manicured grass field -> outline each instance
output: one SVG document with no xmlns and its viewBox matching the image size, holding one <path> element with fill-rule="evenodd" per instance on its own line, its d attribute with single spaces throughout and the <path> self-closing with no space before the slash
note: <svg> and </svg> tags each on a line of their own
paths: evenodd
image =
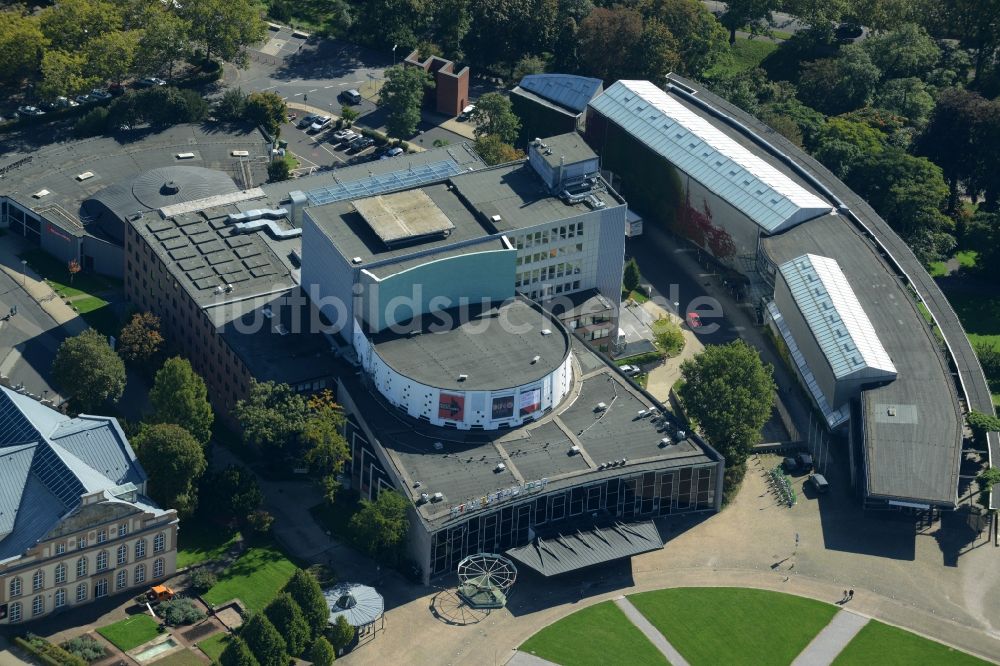
<svg viewBox="0 0 1000 666">
<path fill-rule="evenodd" d="M 71 278 L 66 265 L 38 249 L 32 249 L 21 254 L 20 257 L 28 261 L 28 265 L 44 279 L 62 300 L 70 300 L 70 305 L 77 309 L 83 319 L 93 328 L 106 335 L 118 335 L 121 323 L 108 302 L 96 294 L 122 290 L 122 282 L 92 273 L 79 273 Z"/>
<path fill-rule="evenodd" d="M 906 631 L 872 620 L 857 635 L 840 654 L 834 662 L 834 666 L 866 666 L 873 663 L 885 666 L 976 666 L 988 663 L 975 657 Z"/>
<path fill-rule="evenodd" d="M 220 558 L 238 537 L 238 533 L 233 533 L 222 527 L 208 524 L 195 520 L 185 522 L 178 534 L 178 541 L 177 564 L 178 569 Z"/>
<path fill-rule="evenodd" d="M 98 629 L 98 633 L 111 642 L 122 651 L 128 651 L 153 639 L 159 634 L 157 621 L 146 614 L 140 614 Z"/>
<path fill-rule="evenodd" d="M 210 637 L 198 643 L 197 647 L 201 649 L 206 655 L 214 661 L 218 661 L 222 653 L 228 644 L 229 638 L 229 634 L 225 632 L 221 632 Z"/>
<path fill-rule="evenodd" d="M 202 596 L 204 601 L 213 606 L 237 597 L 241 599 L 250 610 L 260 611 L 269 603 L 295 572 L 296 566 L 274 547 L 269 546 L 251 547 L 222 573 L 217 584 Z"/>
<path fill-rule="evenodd" d="M 692 666 L 726 664 L 730 666 L 745 664 L 749 666 L 787 666 L 829 622 L 839 609 L 833 605 L 796 596 L 762 590 L 738 588 L 674 588 L 632 595 L 628 598 L 670 642 Z"/>
<path fill-rule="evenodd" d="M 765 58 L 777 49 L 778 45 L 772 42 L 760 39 L 747 39 L 738 37 L 736 42 L 731 46 L 729 52 L 705 73 L 709 76 L 731 77 L 744 71 L 758 67 Z"/>
<path fill-rule="evenodd" d="M 608 664 L 626 664 L 633 666 L 668 663 L 663 656 L 628 619 L 613 602 L 607 601 L 581 610 L 543 629 L 520 646 L 520 650 L 564 666 L 604 666 Z"/>
</svg>

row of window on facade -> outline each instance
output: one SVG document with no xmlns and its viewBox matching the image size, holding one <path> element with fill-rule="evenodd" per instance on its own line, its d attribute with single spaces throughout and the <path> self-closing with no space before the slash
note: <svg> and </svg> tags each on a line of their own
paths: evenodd
<svg viewBox="0 0 1000 666">
<path fill-rule="evenodd" d="M 547 245 L 551 242 L 577 237 L 582 237 L 584 234 L 584 224 L 582 222 L 573 224 L 555 226 L 550 229 L 519 235 L 515 237 L 515 245 L 518 250 L 539 245 Z"/>
<path fill-rule="evenodd" d="M 530 270 L 516 273 L 515 286 L 518 287 L 534 283 L 548 281 L 566 276 L 581 274 L 581 269 L 579 265 L 571 262 L 565 262 L 538 269 Z"/>
<path fill-rule="evenodd" d="M 112 527 L 110 531 L 106 529 L 101 529 L 96 532 L 96 544 L 105 543 L 109 538 L 114 538 L 115 534 L 120 538 L 127 536 L 129 532 L 129 527 L 127 523 L 122 523 L 116 527 Z M 78 549 L 82 549 L 88 546 L 88 535 L 82 535 L 75 540 L 71 539 L 67 542 L 58 542 L 54 544 L 54 554 L 59 555 L 64 554 L 68 547 L 74 546 Z M 162 537 L 161 533 L 157 538 Z"/>
<path fill-rule="evenodd" d="M 574 281 L 556 284 L 550 284 L 540 285 L 542 288 L 529 291 L 525 290 L 521 291 L 533 300 L 543 300 L 556 294 L 569 293 L 580 290 L 580 283 L 579 279 Z"/>
<path fill-rule="evenodd" d="M 23 618 L 23 602 L 17 601 L 10 604 L 8 608 L 8 617 L 10 623 L 20 622 Z M 35 617 L 46 612 L 45 597 L 39 593 L 31 601 L 31 616 Z M 95 581 L 93 593 L 95 599 L 107 596 L 109 592 L 109 582 L 106 577 Z M 123 590 L 129 586 L 128 575 L 128 569 L 120 569 L 115 576 L 115 591 Z M 75 589 L 75 601 L 79 603 L 87 601 L 90 593 L 88 582 L 80 582 Z M 146 564 L 139 564 L 134 567 L 132 579 L 132 585 L 138 585 L 144 583 L 146 579 Z M 53 595 L 53 609 L 63 608 L 67 602 L 67 593 L 66 588 L 58 588 Z M 153 579 L 161 578 L 165 571 L 165 562 L 161 557 L 153 561 L 152 574 Z"/>
<path fill-rule="evenodd" d="M 8 586 L 9 598 L 16 598 L 22 594 L 23 586 L 21 576 L 15 576 L 9 580 Z M 95 560 L 95 571 L 100 572 L 109 569 L 109 551 L 103 550 L 96 553 Z M 32 576 L 32 591 L 36 592 L 45 588 L 45 572 L 39 568 Z M 89 561 L 86 556 L 81 556 L 76 562 L 76 579 L 87 576 L 89 571 Z M 54 570 L 54 584 L 66 583 L 67 573 L 66 563 L 58 563 Z M 146 557 L 146 539 L 140 539 L 135 542 L 133 548 L 135 561 Z M 129 549 L 127 544 L 121 544 L 116 550 L 116 557 L 117 565 L 127 564 Z M 165 548 L 165 535 L 161 533 L 155 536 L 153 540 L 153 553 L 163 552 Z M 66 547 L 61 543 L 56 545 L 56 553 L 60 554 L 59 546 Z"/>
<path fill-rule="evenodd" d="M 516 258 L 516 265 L 520 266 L 549 260 L 562 256 L 582 254 L 583 250 L 583 243 L 577 243 L 573 245 L 567 245 L 551 248 L 541 252 L 529 253 L 522 257 L 520 256 Z"/>
</svg>

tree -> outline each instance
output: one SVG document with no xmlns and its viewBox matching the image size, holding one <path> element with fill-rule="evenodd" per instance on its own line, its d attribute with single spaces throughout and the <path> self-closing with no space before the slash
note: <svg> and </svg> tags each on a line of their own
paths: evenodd
<svg viewBox="0 0 1000 666">
<path fill-rule="evenodd" d="M 249 395 L 246 399 L 237 402 L 234 412 L 243 433 L 243 441 L 257 452 L 274 451 L 280 455 L 298 449 L 298 438 L 304 426 L 307 414 L 307 408 L 305 398 L 291 389 L 287 384 L 268 382 L 252 382 Z"/>
<path fill-rule="evenodd" d="M 256 613 L 251 618 L 242 628 L 239 634 L 246 642 L 247 646 L 261 666 L 287 666 L 288 660 L 285 641 L 264 613 Z"/>
<path fill-rule="evenodd" d="M 840 21 L 848 5 L 848 0 L 788 0 L 783 3 L 785 11 L 809 27 L 810 36 L 817 41 L 829 41 L 833 33 L 833 25 Z"/>
<path fill-rule="evenodd" d="M 901 79 L 891 79 L 880 85 L 875 95 L 874 104 L 879 107 L 893 113 L 906 118 L 911 126 L 919 129 L 925 126 L 935 105 L 934 100 L 924 83 L 918 77 L 910 77 Z"/>
<path fill-rule="evenodd" d="M 238 635 L 230 635 L 226 646 L 219 659 L 221 666 L 259 666 L 259 663 L 251 650 L 245 641 Z"/>
<path fill-rule="evenodd" d="M 577 37 L 579 62 L 585 67 L 588 75 L 601 79 L 607 84 L 629 76 L 635 57 L 635 46 L 641 39 L 643 28 L 643 17 L 637 10 L 622 6 L 610 8 L 597 7 L 580 24 Z"/>
<path fill-rule="evenodd" d="M 247 96 L 243 92 L 241 88 L 228 88 L 216 104 L 215 109 L 215 115 L 219 120 L 234 121 L 238 121 L 245 118 L 245 113 Z"/>
<path fill-rule="evenodd" d="M 109 32 L 122 28 L 122 16 L 118 7 L 113 3 L 106 0 L 62 0 L 39 13 L 41 29 L 47 39 L 53 44 L 65 48 L 78 49 L 85 46 L 88 41 Z"/>
<path fill-rule="evenodd" d="M 953 214 L 957 207 L 960 182 L 969 180 L 976 173 L 978 160 L 969 158 L 976 155 L 980 149 L 977 134 L 989 102 L 976 93 L 957 88 L 950 88 L 940 92 L 935 108 L 926 127 L 916 143 L 916 152 L 927 157 L 941 167 L 949 185 L 948 212 Z"/>
<path fill-rule="evenodd" d="M 665 26 L 676 39 L 680 56 L 678 65 L 680 73 L 691 76 L 699 76 L 714 65 L 727 50 L 728 44 L 726 31 L 704 5 L 698 0 L 645 0 L 643 13 L 646 21 L 655 20 Z"/>
<path fill-rule="evenodd" d="M 1000 386 L 1000 344 L 987 339 L 974 342 L 973 346 L 987 380 L 991 388 L 995 393 Z"/>
<path fill-rule="evenodd" d="M 190 22 L 193 40 L 203 45 L 205 49 L 205 60 L 210 61 L 213 54 L 240 67 L 245 67 L 249 60 L 246 52 L 245 47 L 263 40 L 267 31 L 265 23 L 260 18 L 256 4 L 250 0 L 187 0 L 182 4 L 181 15 Z"/>
<path fill-rule="evenodd" d="M 772 13 L 778 9 L 780 3 L 776 0 L 728 0 L 725 13 L 719 19 L 722 25 L 729 30 L 729 42 L 732 46 L 736 41 L 736 32 L 749 29 L 750 35 L 769 35 L 773 18 Z"/>
<path fill-rule="evenodd" d="M 868 27 L 877 35 L 893 29 L 920 15 L 919 5 L 911 0 L 853 0 L 850 9 L 851 16 L 860 25 Z"/>
<path fill-rule="evenodd" d="M 521 124 L 519 118 L 513 113 L 511 100 L 501 93 L 486 93 L 479 98 L 471 115 L 471 119 L 476 125 L 475 134 L 477 138 L 487 135 L 498 136 L 503 143 L 512 144 L 517 139 Z"/>
<path fill-rule="evenodd" d="M 356 628 L 351 625 L 343 615 L 339 615 L 330 630 L 330 641 L 335 650 L 339 651 L 348 646 L 354 638 L 356 633 Z"/>
<path fill-rule="evenodd" d="M 140 36 L 143 34 L 139 31 L 120 31 L 116 30 L 102 34 L 88 41 L 86 45 L 87 65 L 87 70 L 90 75 L 103 82 L 109 81 L 119 84 L 134 71 L 135 60 L 139 51 Z"/>
<path fill-rule="evenodd" d="M 80 92 L 92 85 L 93 80 L 85 75 L 86 57 L 80 53 L 68 53 L 57 50 L 46 50 L 41 61 L 41 71 L 42 79 L 37 87 L 37 91 L 40 97 L 50 99 L 60 96 L 69 96 Z"/>
<path fill-rule="evenodd" d="M 80 117 L 74 126 L 74 135 L 78 138 L 84 138 L 96 136 L 105 132 L 108 126 L 108 119 L 109 113 L 108 108 L 102 106 L 98 106 L 93 108 L 84 115 Z"/>
<path fill-rule="evenodd" d="M 131 95 L 127 93 L 111 105 L 132 103 L 138 115 L 156 128 L 162 128 L 182 123 L 193 123 L 203 121 L 208 116 L 208 104 L 196 91 L 188 89 L 179 89 L 172 86 L 155 86 Z"/>
<path fill-rule="evenodd" d="M 160 332 L 160 320 L 156 315 L 150 312 L 134 313 L 128 324 L 123 327 L 119 333 L 117 346 L 119 355 L 125 360 L 131 363 L 144 364 L 150 360 L 159 350 L 165 340 Z"/>
<path fill-rule="evenodd" d="M 306 622 L 310 628 L 313 636 L 320 636 L 328 625 L 329 609 L 319 583 L 313 575 L 302 569 L 298 568 L 284 588 L 299 607 Z"/>
<path fill-rule="evenodd" d="M 980 502 L 984 507 L 989 508 L 990 504 L 989 495 L 992 491 L 993 487 L 1000 483 L 1000 467 L 991 467 L 978 475 L 976 479 L 981 495 Z"/>
<path fill-rule="evenodd" d="M 539 74 L 544 73 L 547 65 L 545 59 L 536 55 L 526 55 L 515 64 L 511 78 L 515 85 L 528 75 Z"/>
<path fill-rule="evenodd" d="M 247 96 L 244 109 L 245 117 L 250 121 L 264 128 L 266 132 L 272 136 L 277 137 L 280 133 L 281 124 L 285 122 L 287 117 L 287 106 L 283 98 L 278 94 L 272 91 L 263 92 L 254 91 Z"/>
<path fill-rule="evenodd" d="M 64 340 L 58 349 L 52 365 L 52 374 L 57 385 L 84 411 L 89 411 L 108 401 L 115 403 L 120 399 L 125 387 L 126 377 L 124 364 L 119 356 L 112 350 L 104 336 L 92 329 L 88 329 L 78 335 Z"/>
<path fill-rule="evenodd" d="M 319 636 L 315 641 L 309 651 L 309 660 L 315 666 L 330 666 L 335 661 L 336 655 L 334 649 L 328 640 L 324 636 Z"/>
<path fill-rule="evenodd" d="M 433 4 L 420 0 L 361 0 L 357 4 L 357 14 L 365 18 L 354 25 L 356 31 L 366 44 L 377 47 L 390 48 L 394 45 L 403 50 L 404 56 L 415 48 L 428 27 Z"/>
<path fill-rule="evenodd" d="M 681 69 L 682 58 L 678 51 L 678 41 L 667 27 L 658 20 L 649 20 L 644 26 L 638 42 L 633 48 L 631 56 L 634 76 L 638 78 L 654 81 L 661 81 L 672 71 Z"/>
<path fill-rule="evenodd" d="M 301 656 L 305 651 L 307 645 L 310 641 L 311 631 L 300 608 L 288 593 L 281 593 L 270 602 L 264 609 L 264 613 L 285 640 L 287 652 L 293 656 Z"/>
<path fill-rule="evenodd" d="M 623 275 L 623 283 L 625 291 L 628 293 L 635 291 L 640 286 L 641 274 L 637 262 L 633 257 L 625 265 Z"/>
<path fill-rule="evenodd" d="M 497 71 L 499 67 L 509 74 L 515 63 L 527 54 L 538 54 L 548 49 L 554 37 L 558 12 L 558 0 L 477 0 L 469 4 L 470 26 L 463 43 L 464 50 L 472 64 Z"/>
<path fill-rule="evenodd" d="M 263 501 L 263 495 L 255 476 L 248 468 L 238 465 L 230 465 L 221 471 L 211 472 L 202 479 L 201 493 L 216 514 L 223 518 L 245 522 L 248 516 L 259 508 Z"/>
<path fill-rule="evenodd" d="M 823 112 L 834 115 L 855 109 L 868 103 L 876 89 L 881 73 L 864 50 L 856 44 L 845 46 L 838 57 L 817 60 L 803 64 L 799 84 L 799 96 L 807 104 Z"/>
<path fill-rule="evenodd" d="M 360 544 L 371 555 L 389 563 L 394 563 L 398 560 L 400 548 L 404 542 L 408 529 L 407 511 L 409 503 L 403 496 L 393 490 L 382 490 L 375 501 L 361 499 L 361 509 L 350 519 L 350 526 Z"/>
<path fill-rule="evenodd" d="M 421 117 L 420 111 L 426 89 L 431 86 L 430 76 L 422 69 L 417 67 L 396 66 L 385 70 L 386 81 L 380 92 L 380 106 L 386 107 L 388 114 L 386 125 L 390 135 L 401 138 L 411 137 L 415 132 Z"/>
<path fill-rule="evenodd" d="M 885 148 L 887 141 L 886 135 L 864 123 L 850 120 L 842 117 L 830 118 L 817 135 L 813 155 L 822 163 L 840 178 L 846 177 L 850 170 L 863 156 L 880 152 Z"/>
<path fill-rule="evenodd" d="M 933 70 L 940 58 L 941 52 L 936 43 L 923 28 L 914 23 L 907 23 L 890 32 L 873 36 L 861 42 L 863 48 L 869 55 L 873 64 L 878 67 L 886 78 L 901 78 L 921 76 Z"/>
<path fill-rule="evenodd" d="M 165 424 L 144 425 L 137 436 L 131 438 L 139 459 L 149 478 L 149 495 L 162 506 L 175 508 L 182 517 L 190 516 L 197 505 L 197 482 L 208 466 L 202 445 L 189 433 L 177 424 Z"/>
<path fill-rule="evenodd" d="M 167 71 L 168 76 L 172 76 L 175 63 L 189 55 L 191 49 L 189 37 L 192 30 L 190 23 L 176 13 L 165 8 L 153 5 L 149 13 L 149 17 L 139 43 L 139 48 L 136 56 L 135 69 L 139 74 L 152 75 Z"/>
<path fill-rule="evenodd" d="M 40 66 L 43 53 L 49 44 L 41 30 L 38 17 L 24 14 L 23 8 L 13 7 L 0 12 L 0 83 L 14 84 L 20 81 L 23 77 L 34 74 Z"/>
<path fill-rule="evenodd" d="M 175 357 L 167 360 L 156 374 L 153 387 L 150 392 L 149 396 L 153 411 L 152 421 L 158 423 L 172 423 L 183 427 L 198 441 L 204 446 L 208 444 L 211 437 L 214 415 L 207 397 L 207 388 L 203 379 L 196 373 L 188 360 L 181 357 Z"/>
<path fill-rule="evenodd" d="M 464 57 L 462 46 L 463 39 L 468 32 L 471 24 L 469 8 L 469 0 L 440 0 L 434 4 L 433 29 L 435 41 L 441 46 L 444 56 L 455 61 L 461 61 Z"/>
<path fill-rule="evenodd" d="M 267 170 L 269 182 L 279 182 L 287 180 L 291 177 L 291 166 L 285 158 L 278 156 L 271 160 L 267 166 Z"/>
<path fill-rule="evenodd" d="M 760 440 L 762 428 L 770 416 L 776 387 L 772 377 L 772 367 L 762 362 L 757 351 L 740 339 L 726 345 L 708 345 L 703 353 L 681 364 L 681 373 L 684 381 L 679 392 L 686 410 L 695 420 L 709 441 L 726 458 L 727 466 L 743 466 L 752 448 Z"/>
<path fill-rule="evenodd" d="M 360 114 L 349 106 L 344 105 L 341 109 L 341 118 L 343 121 L 345 127 L 349 127 L 359 118 Z"/>
<path fill-rule="evenodd" d="M 475 141 L 474 147 L 476 152 L 488 165 L 492 165 L 506 163 L 525 158 L 524 152 L 513 147 L 512 145 L 504 143 L 499 137 L 492 135 L 487 135 L 479 138 Z"/>
<path fill-rule="evenodd" d="M 966 416 L 966 420 L 973 434 L 973 438 L 975 447 L 980 450 L 985 450 L 988 444 L 987 435 L 991 432 L 1000 432 L 1000 419 L 993 414 L 986 414 L 973 410 Z"/>
</svg>

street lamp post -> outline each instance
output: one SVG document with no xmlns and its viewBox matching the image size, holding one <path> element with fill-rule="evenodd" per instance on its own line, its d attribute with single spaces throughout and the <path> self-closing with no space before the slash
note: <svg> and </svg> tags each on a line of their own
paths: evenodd
<svg viewBox="0 0 1000 666">
<path fill-rule="evenodd" d="M 27 260 L 23 260 L 21 261 L 22 265 L 22 286 L 25 287 L 26 285 L 26 268 Z"/>
<path fill-rule="evenodd" d="M 392 47 L 393 61 L 393 67 L 395 67 L 396 63 L 396 50 L 398 46 L 398 44 L 394 44 L 393 49 Z"/>
</svg>

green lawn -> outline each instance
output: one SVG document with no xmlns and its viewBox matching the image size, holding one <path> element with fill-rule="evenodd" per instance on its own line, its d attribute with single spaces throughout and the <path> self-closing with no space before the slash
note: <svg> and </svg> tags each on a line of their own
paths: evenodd
<svg viewBox="0 0 1000 666">
<path fill-rule="evenodd" d="M 202 597 L 206 603 L 214 606 L 235 598 L 239 597 L 250 610 L 261 611 L 288 581 L 296 570 L 296 566 L 277 548 L 270 546 L 260 546 L 249 549 L 222 573 L 217 584 L 207 591 Z"/>
<path fill-rule="evenodd" d="M 840 609 L 833 605 L 796 596 L 762 590 L 738 588 L 675 588 L 631 595 L 629 599 L 650 620 L 692 666 L 724 664 L 756 666 L 775 665 L 788 666 Z"/>
<path fill-rule="evenodd" d="M 172 654 L 160 659 L 155 662 L 156 666 L 204 666 L 204 662 L 190 649 L 186 649 Z"/>
<path fill-rule="evenodd" d="M 765 58 L 778 48 L 777 44 L 761 39 L 747 39 L 738 37 L 736 42 L 731 46 L 729 52 L 722 57 L 717 63 L 706 72 L 707 77 L 730 77 L 759 66 Z"/>
<path fill-rule="evenodd" d="M 218 661 L 222 653 L 226 647 L 229 640 L 229 634 L 225 632 L 221 632 L 210 637 L 198 643 L 197 647 L 201 649 L 206 655 L 214 661 Z"/>
<path fill-rule="evenodd" d="M 189 520 L 182 525 L 178 535 L 177 569 L 183 568 L 219 558 L 224 554 L 238 537 L 238 533 L 233 533 L 222 527 L 208 524 L 195 520 Z"/>
<path fill-rule="evenodd" d="M 111 642 L 122 651 L 128 651 L 153 639 L 159 635 L 157 620 L 144 613 L 132 616 L 126 619 L 98 629 L 98 633 Z"/>
<path fill-rule="evenodd" d="M 956 312 L 970 340 L 974 346 L 978 343 L 991 343 L 1000 347 L 1000 294 L 992 297 L 947 291 L 945 293 Z M 993 392 L 993 404 L 1000 407 L 1000 392 Z M 997 388 L 994 382 L 993 390 Z"/>
<path fill-rule="evenodd" d="M 978 257 L 978 252 L 974 250 L 959 251 L 955 256 L 961 268 L 970 269 L 975 267 Z M 932 277 L 942 277 L 948 275 L 945 261 L 937 261 L 929 263 L 928 270 Z"/>
<path fill-rule="evenodd" d="M 613 663 L 634 666 L 668 663 L 663 656 L 628 619 L 612 601 L 606 601 L 579 611 L 543 629 L 521 645 L 519 649 L 564 666 L 602 666 Z"/>
<path fill-rule="evenodd" d="M 984 665 L 988 663 L 973 656 L 903 630 L 872 620 L 867 624 L 839 655 L 834 662 L 834 666 L 866 666 L 873 663 L 882 666 L 967 666 Z"/>
</svg>

